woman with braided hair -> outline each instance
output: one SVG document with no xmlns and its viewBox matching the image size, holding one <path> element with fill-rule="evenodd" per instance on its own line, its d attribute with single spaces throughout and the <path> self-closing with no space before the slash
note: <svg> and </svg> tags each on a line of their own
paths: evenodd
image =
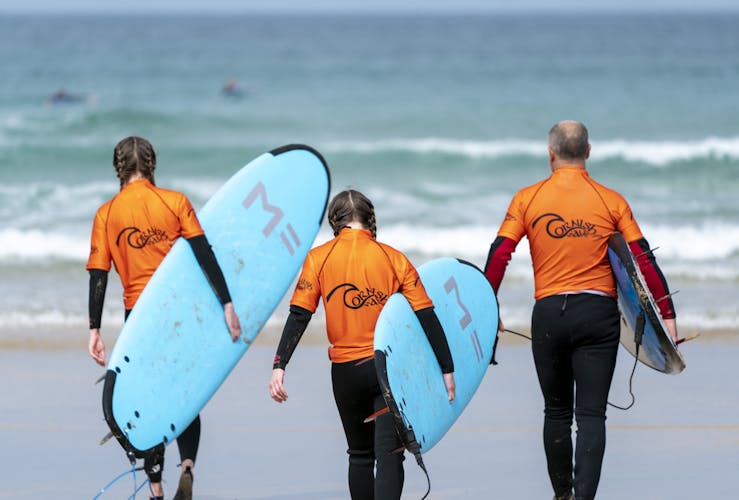
<svg viewBox="0 0 739 500">
<path fill-rule="evenodd" d="M 374 499 L 391 500 L 400 498 L 404 479 L 403 463 L 402 444 L 390 414 L 379 415 L 373 423 L 364 423 L 365 419 L 385 407 L 375 370 L 374 355 L 374 329 L 381 310 L 391 294 L 399 291 L 407 298 L 420 321 L 441 367 L 449 401 L 455 397 L 454 366 L 444 333 L 416 270 L 404 254 L 385 244 L 376 241 L 376 222 L 373 204 L 361 192 L 346 190 L 336 195 L 329 204 L 327 217 L 334 233 L 334 239 L 311 250 L 307 256 L 290 304 L 290 310 L 276 354 L 269 386 L 271 397 L 280 404 L 288 399 L 283 385 L 285 368 L 321 298 L 325 308 L 333 391 L 347 441 L 349 458 L 348 481 L 352 500 Z"/>
<path fill-rule="evenodd" d="M 196 258 L 224 309 L 224 319 L 234 343 L 240 336 L 241 328 L 222 272 L 189 200 L 180 192 L 163 189 L 155 185 L 154 172 L 156 165 L 155 151 L 148 140 L 138 137 L 127 137 L 119 142 L 114 149 L 113 165 L 120 182 L 120 192 L 98 209 L 94 219 L 91 238 L 91 248 L 87 266 L 90 275 L 89 298 L 90 336 L 88 350 L 93 359 L 102 366 L 106 365 L 105 347 L 100 331 L 102 313 L 108 274 L 112 261 L 122 282 L 126 319 L 152 275 L 178 238 L 183 236 L 190 244 Z M 200 420 L 198 415 L 177 440 L 182 466 L 182 471 L 175 500 L 192 499 L 192 472 L 199 444 Z M 146 472 L 151 482 L 151 490 L 157 499 L 163 498 L 161 478 L 165 450 L 162 445 L 144 459 Z"/>
</svg>

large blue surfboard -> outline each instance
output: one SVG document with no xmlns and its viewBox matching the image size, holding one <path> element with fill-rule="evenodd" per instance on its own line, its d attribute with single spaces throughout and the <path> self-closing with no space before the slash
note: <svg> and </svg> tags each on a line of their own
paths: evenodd
<svg viewBox="0 0 739 500">
<path fill-rule="evenodd" d="M 247 164 L 219 189 L 197 215 L 221 267 L 242 327 L 242 338 L 233 344 L 226 324 L 222 308 L 186 240 L 179 239 L 151 278 L 125 323 L 108 362 L 103 397 L 103 411 L 112 433 L 130 455 L 139 456 L 157 446 L 171 442 L 192 422 L 252 343 L 292 283 L 314 241 L 327 205 L 330 183 L 327 165 L 319 153 L 307 146 L 289 145 L 264 154 Z"/>
<path fill-rule="evenodd" d="M 449 403 L 441 371 L 432 349 L 416 316 L 407 300 L 398 292 L 389 298 L 378 319 L 374 336 L 375 359 L 380 385 L 386 402 L 395 419 L 405 446 L 420 460 L 420 454 L 429 451 L 451 427 L 474 395 L 491 361 L 498 328 L 498 305 L 493 289 L 482 272 L 472 264 L 452 258 L 440 258 L 424 264 L 417 269 L 422 282 L 435 307 L 435 311 L 445 332 L 455 366 L 456 399 Z"/>
<path fill-rule="evenodd" d="M 647 286 L 628 244 L 620 233 L 613 233 L 608 240 L 608 255 L 617 285 L 619 305 L 626 328 L 621 329 L 621 344 L 642 363 L 660 372 L 671 374 L 680 373 L 686 366 L 685 361 L 668 332 L 660 315 L 658 307 Z"/>
</svg>

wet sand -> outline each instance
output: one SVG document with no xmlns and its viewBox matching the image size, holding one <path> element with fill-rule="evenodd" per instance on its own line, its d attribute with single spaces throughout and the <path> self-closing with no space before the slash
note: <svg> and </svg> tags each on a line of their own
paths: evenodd
<svg viewBox="0 0 739 500">
<path fill-rule="evenodd" d="M 195 498 L 210 500 L 253 499 L 347 499 L 345 443 L 331 394 L 328 361 L 320 332 L 309 331 L 287 370 L 288 402 L 280 406 L 269 398 L 267 387 L 275 347 L 269 335 L 252 347 L 202 413 L 202 439 L 195 475 Z M 608 441 L 598 499 L 720 499 L 736 497 L 735 473 L 739 468 L 739 383 L 733 368 L 739 355 L 736 331 L 707 335 L 681 346 L 689 367 L 677 377 L 660 374 L 640 365 L 634 378 L 635 406 L 627 412 L 608 409 Z M 97 445 L 107 430 L 100 407 L 101 386 L 92 383 L 104 372 L 89 359 L 83 344 L 80 350 L 20 347 L 0 349 L 0 376 L 3 394 L 0 415 L 0 440 L 5 448 L 0 463 L 3 478 L 0 499 L 92 499 L 104 485 L 130 466 L 117 442 Z M 550 499 L 551 495 L 541 441 L 542 403 L 527 342 L 504 336 L 498 351 L 499 365 L 490 368 L 474 399 L 446 437 L 424 456 L 433 487 L 429 499 Z M 628 379 L 633 359 L 622 348 L 610 398 L 613 403 L 628 404 Z M 411 457 L 407 459 L 404 499 L 420 499 L 426 491 L 426 478 Z M 165 467 L 166 499 L 173 495 L 179 474 L 177 448 L 169 447 Z M 132 477 L 126 476 L 100 498 L 127 498 L 133 490 Z"/>
</svg>

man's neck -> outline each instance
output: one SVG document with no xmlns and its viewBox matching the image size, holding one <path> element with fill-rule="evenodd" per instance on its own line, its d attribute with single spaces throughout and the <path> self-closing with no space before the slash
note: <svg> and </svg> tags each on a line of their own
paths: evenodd
<svg viewBox="0 0 739 500">
<path fill-rule="evenodd" d="M 585 160 L 558 160 L 560 159 L 550 162 L 550 167 L 552 172 L 562 168 L 579 168 L 585 170 L 586 168 L 586 164 Z"/>
</svg>

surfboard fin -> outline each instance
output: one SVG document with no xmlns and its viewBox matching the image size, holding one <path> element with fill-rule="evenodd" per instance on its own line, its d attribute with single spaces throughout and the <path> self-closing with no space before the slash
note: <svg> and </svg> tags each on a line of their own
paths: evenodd
<svg viewBox="0 0 739 500">
<path fill-rule="evenodd" d="M 112 432 L 109 432 L 100 440 L 99 445 L 103 445 L 108 441 L 114 436 Z"/>
<path fill-rule="evenodd" d="M 96 380 L 93 385 L 96 385 L 105 380 L 107 372 L 107 371 L 104 373 L 97 379 Z"/>
<path fill-rule="evenodd" d="M 658 249 L 661 247 L 654 247 L 638 255 L 633 256 L 637 259 L 645 255 L 652 254 Z"/>
<path fill-rule="evenodd" d="M 675 343 L 678 345 L 684 342 L 688 341 L 693 340 L 699 337 L 702 334 L 699 332 L 692 335 L 678 339 Z"/>
<path fill-rule="evenodd" d="M 680 290 L 676 290 L 672 292 L 667 294 L 660 298 L 655 300 L 656 303 L 658 303 L 669 298 L 670 298 L 676 294 L 679 293 Z"/>
<path fill-rule="evenodd" d="M 363 423 L 368 423 L 372 422 L 378 418 L 380 416 L 389 412 L 389 407 L 384 407 L 384 408 L 372 414 L 365 419 L 364 419 Z"/>
</svg>

